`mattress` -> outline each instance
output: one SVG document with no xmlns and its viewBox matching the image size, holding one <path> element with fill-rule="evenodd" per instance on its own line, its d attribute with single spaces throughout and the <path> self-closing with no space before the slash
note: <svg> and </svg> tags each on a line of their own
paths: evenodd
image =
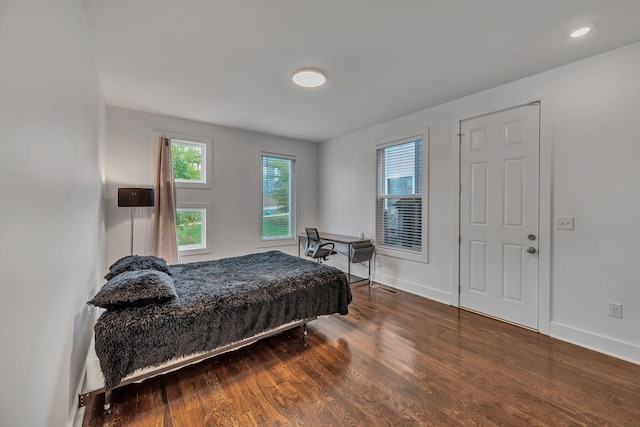
<svg viewBox="0 0 640 427">
<path fill-rule="evenodd" d="M 352 296 L 346 275 L 338 269 L 276 251 L 272 251 L 224 259 L 169 266 L 174 282 L 177 298 L 166 303 L 104 311 L 95 324 L 95 349 L 105 381 L 105 390 L 115 389 L 123 378 L 137 370 L 160 365 L 176 359 L 213 350 L 295 321 L 332 314 L 347 315 Z"/>
</svg>

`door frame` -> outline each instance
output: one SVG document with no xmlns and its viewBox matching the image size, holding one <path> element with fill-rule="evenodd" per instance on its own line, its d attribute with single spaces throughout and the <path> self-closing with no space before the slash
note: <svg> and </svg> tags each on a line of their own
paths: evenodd
<svg viewBox="0 0 640 427">
<path fill-rule="evenodd" d="M 551 312 L 551 238 L 552 216 L 552 159 L 553 137 L 553 94 L 549 94 L 523 102 L 501 105 L 488 106 L 478 111 L 472 111 L 460 116 L 453 126 L 452 133 L 452 166 L 452 205 L 453 219 L 451 240 L 452 244 L 452 294 L 451 305 L 460 307 L 460 212 L 461 182 L 460 173 L 461 167 L 460 134 L 461 122 L 539 102 L 540 121 L 539 195 L 538 278 L 538 331 L 543 334 L 550 335 Z"/>
</svg>

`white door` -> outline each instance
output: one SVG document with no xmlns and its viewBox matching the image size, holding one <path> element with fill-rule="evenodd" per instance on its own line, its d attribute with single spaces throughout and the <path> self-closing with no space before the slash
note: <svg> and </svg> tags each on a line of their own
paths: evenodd
<svg viewBox="0 0 640 427">
<path fill-rule="evenodd" d="M 460 208 L 460 306 L 498 318 L 538 330 L 538 254 L 539 176 L 539 102 L 472 119 L 461 121 L 460 171 L 461 175 Z"/>
</svg>

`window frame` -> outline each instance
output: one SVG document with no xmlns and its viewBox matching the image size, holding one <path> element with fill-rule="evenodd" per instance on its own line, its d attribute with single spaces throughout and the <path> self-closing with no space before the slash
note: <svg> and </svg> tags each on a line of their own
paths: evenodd
<svg viewBox="0 0 640 427">
<path fill-rule="evenodd" d="M 199 189 L 212 189 L 212 143 L 211 139 L 184 135 L 173 135 L 168 137 L 170 140 L 171 144 L 177 143 L 181 145 L 201 147 L 203 149 L 202 162 L 202 167 L 201 176 L 204 180 L 197 181 L 193 180 L 174 179 L 176 189 L 182 188 Z"/>
<path fill-rule="evenodd" d="M 423 263 L 428 263 L 428 198 L 429 194 L 428 179 L 428 128 L 423 131 L 415 133 L 408 133 L 395 138 L 388 138 L 379 141 L 376 146 L 375 157 L 376 161 L 375 166 L 375 220 L 376 254 Z M 380 200 L 391 198 L 390 195 L 381 196 L 379 187 L 381 182 L 380 171 L 381 168 L 379 155 L 380 151 L 390 147 L 417 141 L 422 140 L 422 147 L 421 196 L 419 196 L 421 200 L 421 251 L 404 250 L 391 246 L 384 246 L 381 241 L 380 234 L 382 220 L 379 208 L 380 204 Z M 419 198 L 414 196 L 410 196 L 410 198 Z"/>
<path fill-rule="evenodd" d="M 202 216 L 201 235 L 204 242 L 203 244 L 195 245 L 190 245 L 180 246 L 178 243 L 178 249 L 180 256 L 187 256 L 208 253 L 212 252 L 209 248 L 208 229 L 208 220 L 210 212 L 211 203 L 184 202 L 182 203 L 177 203 L 176 210 L 176 215 L 178 210 L 197 210 L 202 211 Z M 176 234 L 177 232 L 177 223 L 176 225 Z"/>
<path fill-rule="evenodd" d="M 266 151 L 260 151 L 258 156 L 259 168 L 259 196 L 260 218 L 259 222 L 260 246 L 280 246 L 291 245 L 297 238 L 297 205 L 296 207 L 297 199 L 296 156 Z M 291 165 L 289 181 L 290 192 L 289 209 L 289 220 L 290 232 L 289 236 L 285 237 L 265 238 L 263 234 L 264 220 L 264 180 L 263 163 L 265 157 L 291 161 Z"/>
</svg>

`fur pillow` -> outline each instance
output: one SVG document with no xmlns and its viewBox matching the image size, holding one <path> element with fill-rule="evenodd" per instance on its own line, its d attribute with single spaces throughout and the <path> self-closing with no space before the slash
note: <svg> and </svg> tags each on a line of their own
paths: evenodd
<svg viewBox="0 0 640 427">
<path fill-rule="evenodd" d="M 137 307 L 152 304 L 157 304 L 167 302 L 177 297 L 173 279 L 166 273 L 154 270 L 138 270 L 134 271 L 127 271 L 117 275 L 106 283 L 94 297 L 88 303 L 98 307 L 109 309 L 116 309 L 128 307 Z"/>
<path fill-rule="evenodd" d="M 165 273 L 171 275 L 168 265 L 164 259 L 153 256 L 147 256 L 132 255 L 121 258 L 109 267 L 109 271 L 104 278 L 108 280 L 124 272 L 129 271 L 147 270 L 148 269 L 160 271 Z"/>
</svg>

